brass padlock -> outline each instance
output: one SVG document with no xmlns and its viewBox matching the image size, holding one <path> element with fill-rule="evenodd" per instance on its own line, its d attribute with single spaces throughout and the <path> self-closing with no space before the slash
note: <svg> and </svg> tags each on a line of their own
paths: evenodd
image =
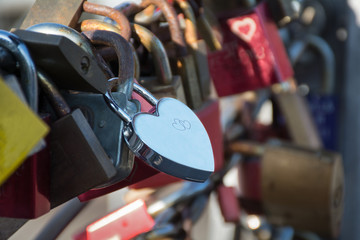
<svg viewBox="0 0 360 240">
<path fill-rule="evenodd" d="M 230 145 L 231 152 L 238 152 L 249 155 L 261 156 L 260 185 L 261 201 L 265 215 L 270 223 L 277 225 L 289 225 L 299 230 L 303 230 L 312 231 L 322 236 L 333 238 L 339 236 L 344 204 L 344 175 L 341 155 L 335 152 L 324 150 L 316 150 L 309 148 L 300 147 L 293 144 L 272 141 L 264 146 L 254 143 L 235 142 Z"/>
<path fill-rule="evenodd" d="M 336 237 L 339 235 L 344 203 L 344 176 L 341 156 L 336 153 L 323 150 L 313 150 L 287 145 L 283 146 L 267 146 L 262 161 L 261 186 L 264 208 L 270 222 L 277 224 L 287 224 L 293 226 L 298 229 L 308 230 L 313 231 L 325 237 Z"/>
<path fill-rule="evenodd" d="M 313 118 L 311 114 L 306 100 L 297 90 L 294 83 L 293 87 L 285 89 L 280 85 L 274 85 L 273 87 L 275 100 L 279 107 L 281 112 L 285 119 L 285 123 L 290 136 L 294 143 L 300 146 L 307 147 L 315 149 L 319 149 L 323 147 L 323 144 L 317 128 L 316 127 Z M 296 81 L 293 79 L 289 79 L 290 83 Z"/>
</svg>

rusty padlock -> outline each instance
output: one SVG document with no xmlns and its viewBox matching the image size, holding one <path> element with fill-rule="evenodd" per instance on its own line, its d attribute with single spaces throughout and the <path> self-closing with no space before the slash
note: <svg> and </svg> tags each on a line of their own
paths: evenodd
<svg viewBox="0 0 360 240">
<path fill-rule="evenodd" d="M 174 8 L 167 2 L 163 0 L 146 0 L 141 3 L 141 6 L 146 7 L 151 4 L 152 4 L 159 8 L 164 16 L 169 25 L 169 29 L 171 40 L 171 42 L 164 44 L 167 50 L 170 61 L 171 66 L 174 73 L 181 76 L 183 84 L 185 90 L 186 100 L 188 106 L 193 109 L 198 109 L 202 104 L 200 92 L 200 86 L 197 77 L 196 69 L 194 59 L 190 54 L 188 54 L 186 43 L 184 39 L 176 13 Z"/>
<path fill-rule="evenodd" d="M 157 77 L 140 77 L 139 83 L 152 92 L 157 98 L 164 97 L 171 97 L 176 98 L 186 104 L 186 100 L 183 86 L 179 75 L 173 75 L 170 66 L 166 52 L 160 40 L 153 34 L 145 28 L 137 24 L 132 24 L 133 31 L 150 54 L 152 55 L 156 72 Z"/>
<path fill-rule="evenodd" d="M 237 142 L 230 145 L 231 151 L 238 152 L 249 155 L 261 156 L 260 173 L 260 181 L 261 203 L 264 213 L 270 222 L 277 225 L 290 225 L 296 229 L 312 231 L 322 236 L 326 237 L 335 238 L 339 235 L 344 203 L 344 177 L 342 161 L 340 154 L 330 151 L 300 147 L 293 144 L 272 141 L 264 146 L 255 143 Z"/>
<path fill-rule="evenodd" d="M 228 96 L 250 90 L 254 90 L 267 87 L 272 84 L 284 81 L 293 76 L 293 71 L 289 61 L 282 41 L 279 36 L 275 22 L 270 17 L 268 12 L 266 3 L 260 3 L 253 9 L 245 14 L 238 16 L 230 16 L 219 19 L 223 33 L 223 49 L 219 51 L 209 53 L 209 68 L 217 92 L 219 96 Z"/>
</svg>

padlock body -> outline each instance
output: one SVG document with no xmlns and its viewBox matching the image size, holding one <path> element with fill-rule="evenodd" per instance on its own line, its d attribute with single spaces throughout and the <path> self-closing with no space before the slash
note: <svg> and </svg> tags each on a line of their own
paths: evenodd
<svg viewBox="0 0 360 240">
<path fill-rule="evenodd" d="M 201 109 L 195 112 L 206 129 L 210 139 L 213 150 L 214 157 L 215 161 L 215 171 L 221 169 L 223 165 L 223 139 L 220 122 L 220 113 L 219 104 L 218 100 L 213 99 L 206 102 Z M 151 187 L 149 188 L 154 188 L 166 185 L 167 184 L 175 182 L 182 180 L 180 179 L 161 172 L 145 180 L 132 185 L 130 187 L 137 189 Z"/>
<path fill-rule="evenodd" d="M 313 116 L 312 116 L 306 99 L 297 92 L 287 92 L 283 91 L 285 92 L 280 92 L 274 95 L 276 102 L 282 117 L 284 118 L 284 122 L 288 133 L 293 142 L 303 147 L 308 147 L 316 149 L 322 148 L 323 144 L 319 132 L 315 124 Z"/>
<path fill-rule="evenodd" d="M 135 156 L 133 168 L 131 172 L 127 178 L 122 181 L 116 183 L 109 186 L 97 189 L 92 189 L 78 196 L 80 201 L 87 201 L 104 195 L 115 191 L 131 185 L 153 176 L 160 172 L 153 168 L 149 167 L 144 161 L 136 157 Z M 138 100 L 141 105 L 141 112 L 153 112 L 153 107 L 149 103 L 136 93 L 132 93 L 132 98 Z"/>
<path fill-rule="evenodd" d="M 223 33 L 223 49 L 219 51 L 209 53 L 208 56 L 210 73 L 219 96 L 227 96 L 251 90 L 267 87 L 275 83 L 281 82 L 293 76 L 293 71 L 281 39 L 277 31 L 277 27 L 268 14 L 266 4 L 262 3 L 250 12 L 244 15 L 220 19 L 220 23 Z"/>
<path fill-rule="evenodd" d="M 125 179 L 130 173 L 133 167 L 134 155 L 128 148 L 123 139 L 123 132 L 124 122 L 109 108 L 101 94 L 83 93 L 66 93 L 62 94 L 71 108 L 75 109 L 80 108 L 89 123 L 100 143 L 111 160 L 112 160 L 113 164 L 117 171 L 116 177 L 110 181 L 105 184 L 110 185 Z M 125 108 L 128 101 L 126 98 L 125 94 L 118 92 L 113 92 L 112 95 L 120 107 Z"/>
<path fill-rule="evenodd" d="M 0 188 L 0 217 L 33 219 L 41 216 L 50 211 L 50 158 L 49 147 L 45 147 L 45 148 L 29 157 L 25 161 Z M 46 122 L 50 121 L 49 116 L 43 118 Z"/>
<path fill-rule="evenodd" d="M 289 225 L 297 229 L 312 231 L 324 237 L 331 238 L 337 237 L 339 233 L 343 210 L 344 202 L 344 176 L 341 156 L 333 152 L 321 150 L 314 150 L 287 145 L 282 145 L 278 146 L 267 146 L 262 159 L 261 176 L 261 192 L 265 213 L 270 223 L 284 225 Z"/>
<path fill-rule="evenodd" d="M 51 207 L 55 207 L 95 187 L 105 183 L 115 176 L 116 170 L 95 135 L 80 109 L 77 109 L 70 114 L 58 120 L 52 125 L 50 134 L 51 140 L 51 186 L 50 190 L 51 202 Z"/>
<path fill-rule="evenodd" d="M 261 189 L 261 160 L 255 156 L 254 158 L 250 158 L 245 160 L 238 165 L 238 176 L 240 192 L 239 200 L 242 208 L 249 214 L 263 214 L 262 202 Z"/>
<path fill-rule="evenodd" d="M 238 223 L 238 222 L 240 218 L 240 210 L 239 203 L 237 197 L 235 193 L 235 189 L 232 187 L 228 187 L 221 184 L 216 189 L 221 212 L 225 222 L 232 223 Z"/>
</svg>

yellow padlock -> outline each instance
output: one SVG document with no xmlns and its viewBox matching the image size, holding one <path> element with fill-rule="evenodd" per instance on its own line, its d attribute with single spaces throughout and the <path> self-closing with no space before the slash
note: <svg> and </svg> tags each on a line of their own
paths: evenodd
<svg viewBox="0 0 360 240">
<path fill-rule="evenodd" d="M 12 90 L 6 85 L 0 76 L 0 107 L 1 111 L 0 118 L 0 185 L 19 167 L 26 158 L 28 153 L 32 150 L 41 139 L 46 135 L 49 130 L 48 126 L 26 105 L 22 102 Z"/>
</svg>

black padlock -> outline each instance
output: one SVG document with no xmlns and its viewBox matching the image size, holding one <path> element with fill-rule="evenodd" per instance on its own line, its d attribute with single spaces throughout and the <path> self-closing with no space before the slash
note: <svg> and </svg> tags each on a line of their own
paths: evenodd
<svg viewBox="0 0 360 240">
<path fill-rule="evenodd" d="M 37 66 L 43 69 L 48 73 L 59 88 L 72 90 L 93 92 L 98 93 L 105 93 L 107 89 L 107 79 L 103 69 L 99 65 L 94 55 L 87 52 L 70 40 L 63 36 L 59 36 L 50 34 L 46 34 L 24 30 L 17 30 L 13 33 L 25 42 Z"/>
<path fill-rule="evenodd" d="M 79 108 L 83 111 L 100 142 L 111 159 L 117 171 L 116 176 L 110 181 L 105 184 L 107 186 L 125 179 L 130 173 L 133 167 L 134 155 L 127 146 L 124 141 L 123 134 L 124 122 L 107 106 L 102 94 L 98 94 L 79 92 L 73 93 L 63 93 L 71 108 Z M 133 69 L 132 63 L 133 63 L 130 44 L 119 35 L 103 31 L 104 36 L 108 36 L 109 41 L 108 45 L 114 49 L 119 59 L 122 58 L 123 60 L 119 62 L 119 82 L 133 84 L 133 71 L 127 71 L 124 69 L 128 68 Z M 131 92 L 127 92 L 121 88 L 117 91 L 112 93 L 121 107 L 127 110 L 127 112 L 132 113 L 139 111 L 139 110 L 135 102 L 129 101 L 131 97 Z M 115 39 L 112 41 L 109 39 Z M 101 187 L 105 187 L 103 184 Z"/>
<path fill-rule="evenodd" d="M 51 150 L 51 184 L 50 189 L 51 207 L 55 207 L 85 192 L 90 189 L 105 183 L 111 179 L 116 174 L 116 170 L 108 156 L 101 145 L 80 109 L 77 109 L 72 112 L 63 98 L 57 90 L 55 86 L 45 74 L 38 71 L 38 77 L 40 86 L 56 113 L 60 119 L 54 122 L 51 126 L 51 130 L 50 134 L 51 140 L 50 146 Z"/>
</svg>

